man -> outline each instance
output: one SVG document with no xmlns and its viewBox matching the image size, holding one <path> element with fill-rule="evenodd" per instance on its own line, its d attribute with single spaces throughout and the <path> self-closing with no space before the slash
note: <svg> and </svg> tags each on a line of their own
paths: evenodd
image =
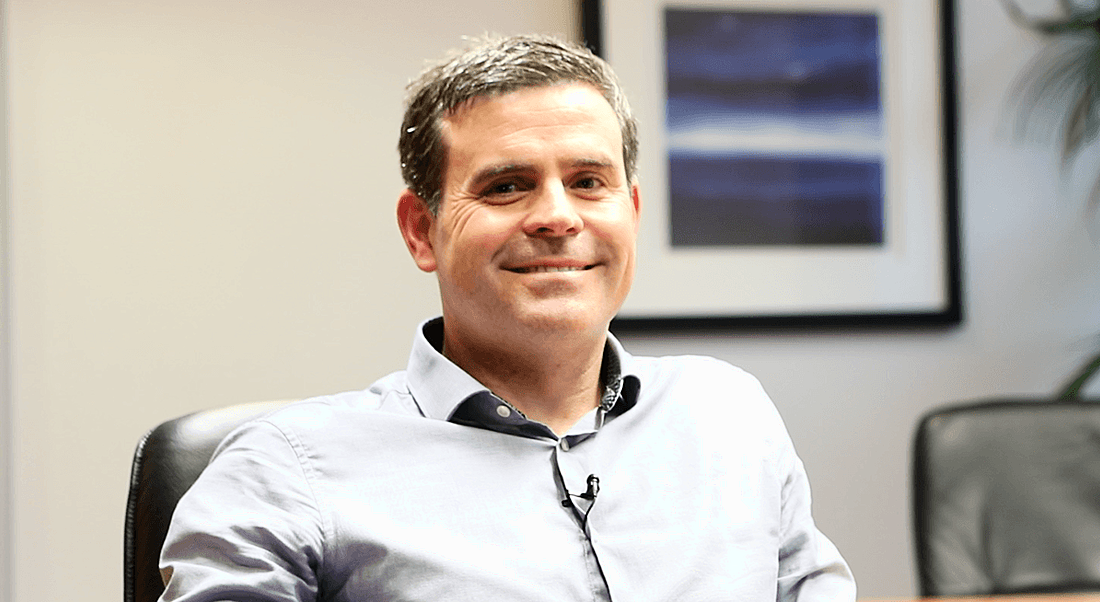
<svg viewBox="0 0 1100 602">
<path fill-rule="evenodd" d="M 366 390 L 296 403 L 232 433 L 177 510 L 162 558 L 167 600 L 627 600 L 854 600 L 854 582 L 838 551 L 812 524 L 807 479 L 775 409 L 754 378 L 710 357 L 634 358 L 607 331 L 631 285 L 641 198 L 634 171 L 637 145 L 633 117 L 609 66 L 583 48 L 538 35 L 484 40 L 413 82 L 399 144 L 407 189 L 398 199 L 398 224 L 418 268 L 437 274 L 444 315 L 418 328 L 407 370 L 386 376 Z"/>
</svg>

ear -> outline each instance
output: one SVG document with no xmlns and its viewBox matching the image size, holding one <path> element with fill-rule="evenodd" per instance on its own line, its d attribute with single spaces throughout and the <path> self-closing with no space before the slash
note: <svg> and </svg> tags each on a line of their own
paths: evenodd
<svg viewBox="0 0 1100 602">
<path fill-rule="evenodd" d="M 639 184 L 636 181 L 631 184 L 631 196 L 634 210 L 635 228 L 635 232 L 637 232 L 640 224 L 641 200 Z"/>
<path fill-rule="evenodd" d="M 429 210 L 426 202 L 410 190 L 406 189 L 401 193 L 397 206 L 397 218 L 399 228 L 411 255 L 419 268 L 424 272 L 433 272 L 437 266 L 434 249 L 431 242 L 430 233 L 435 221 L 435 217 Z"/>
</svg>

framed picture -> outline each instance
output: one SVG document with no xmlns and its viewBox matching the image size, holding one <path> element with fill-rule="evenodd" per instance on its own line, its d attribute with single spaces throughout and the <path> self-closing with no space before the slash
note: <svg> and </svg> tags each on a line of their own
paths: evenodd
<svg viewBox="0 0 1100 602">
<path fill-rule="evenodd" d="M 954 31 L 952 2 L 942 0 L 584 0 L 582 8 L 585 42 L 616 68 L 639 123 L 642 214 L 635 285 L 613 325 L 618 330 L 637 328 L 943 326 L 961 321 L 957 212 Z"/>
</svg>

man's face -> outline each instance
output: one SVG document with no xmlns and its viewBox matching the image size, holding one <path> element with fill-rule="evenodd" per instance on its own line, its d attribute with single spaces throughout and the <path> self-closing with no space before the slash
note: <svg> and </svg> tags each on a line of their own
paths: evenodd
<svg viewBox="0 0 1100 602">
<path fill-rule="evenodd" d="M 507 334 L 530 336 L 542 333 L 587 333 L 601 336 L 626 297 L 633 278 L 639 206 L 637 188 L 626 180 L 618 121 L 608 102 L 590 85 L 571 84 L 526 89 L 500 96 L 478 99 L 443 122 L 444 139 L 448 149 L 439 216 L 422 219 L 428 243 L 419 253 L 410 239 L 409 243 L 420 268 L 437 271 L 448 340 L 455 336 L 475 340 Z"/>
</svg>

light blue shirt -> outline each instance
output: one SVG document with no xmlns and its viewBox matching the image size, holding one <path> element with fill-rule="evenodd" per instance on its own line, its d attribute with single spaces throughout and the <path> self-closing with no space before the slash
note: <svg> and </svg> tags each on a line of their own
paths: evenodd
<svg viewBox="0 0 1100 602">
<path fill-rule="evenodd" d="M 854 580 L 837 550 L 812 522 L 808 481 L 777 411 L 756 380 L 740 369 L 707 357 L 632 358 L 610 335 L 603 363 L 604 401 L 560 440 L 544 425 L 529 420 L 439 353 L 443 325 L 437 318 L 418 328 L 407 370 L 391 374 L 364 390 L 294 403 L 235 431 L 222 443 L 210 465 L 178 505 L 162 556 L 162 573 L 170 579 L 163 600 L 504 601 L 614 600 L 631 602 L 808 600 L 833 602 L 855 600 Z"/>
</svg>

